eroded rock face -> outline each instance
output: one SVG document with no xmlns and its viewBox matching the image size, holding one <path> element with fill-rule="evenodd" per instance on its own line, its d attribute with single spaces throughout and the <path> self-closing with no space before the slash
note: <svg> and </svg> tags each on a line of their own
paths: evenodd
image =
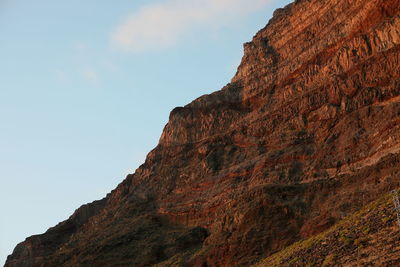
<svg viewBox="0 0 400 267">
<path fill-rule="evenodd" d="M 91 204 L 77 211 L 76 215 L 42 235 L 31 237 L 19 245 L 8 259 L 6 266 L 103 266 L 123 265 L 146 266 L 159 263 L 161 267 L 176 264 L 195 266 L 246 266 L 282 249 L 295 241 L 319 233 L 383 193 L 399 185 L 400 155 L 400 0 L 299 0 L 275 12 L 273 19 L 245 47 L 245 53 L 236 75 L 226 87 L 212 94 L 200 97 L 186 106 L 174 109 L 160 139 L 159 145 L 148 154 L 146 161 L 134 174 L 130 175 L 99 204 Z"/>
</svg>

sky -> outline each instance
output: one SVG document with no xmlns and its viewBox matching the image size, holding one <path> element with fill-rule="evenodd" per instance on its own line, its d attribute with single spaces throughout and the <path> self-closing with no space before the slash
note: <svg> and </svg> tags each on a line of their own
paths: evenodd
<svg viewBox="0 0 400 267">
<path fill-rule="evenodd" d="M 42 233 L 59 222 L 65 220 L 81 205 L 102 198 L 143 162 L 147 153 L 156 146 L 170 111 L 177 106 L 182 106 L 202 95 L 218 90 L 228 83 L 235 73 L 243 54 L 243 43 L 249 41 L 256 32 L 265 26 L 275 9 L 288 4 L 290 0 L 123 0 L 116 1 L 82 0 L 0 0 L 0 215 L 0 266 L 15 246 L 29 236 Z"/>
</svg>

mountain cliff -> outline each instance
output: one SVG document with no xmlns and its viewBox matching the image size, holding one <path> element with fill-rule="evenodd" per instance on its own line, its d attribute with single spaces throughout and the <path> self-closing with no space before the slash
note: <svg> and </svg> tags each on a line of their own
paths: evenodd
<svg viewBox="0 0 400 267">
<path fill-rule="evenodd" d="M 282 9 L 278 9 L 265 28 L 258 32 L 251 42 L 244 44 L 244 56 L 236 74 L 230 83 L 217 92 L 200 97 L 184 107 L 177 107 L 171 113 L 157 146 L 147 156 L 145 163 L 102 200 L 82 206 L 67 220 L 50 229 L 44 234 L 30 237 L 18 245 L 7 259 L 6 266 L 248 266 L 284 249 L 298 241 L 314 237 L 337 226 L 339 222 L 400 185 L 400 0 L 298 0 Z M 391 264 L 400 264 L 400 253 L 391 256 Z M 298 262 L 312 256 L 298 250 Z M 279 264 L 294 264 L 295 255 Z M 380 261 L 370 256 L 369 263 L 374 264 Z M 315 257 L 326 257 L 330 255 L 315 253 Z M 385 222 L 394 225 L 394 219 Z"/>
</svg>

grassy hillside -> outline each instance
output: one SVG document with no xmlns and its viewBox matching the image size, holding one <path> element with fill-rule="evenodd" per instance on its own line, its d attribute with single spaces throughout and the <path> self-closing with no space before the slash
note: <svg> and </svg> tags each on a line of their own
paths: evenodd
<svg viewBox="0 0 400 267">
<path fill-rule="evenodd" d="M 328 230 L 320 234 L 306 240 L 300 241 L 273 255 L 263 260 L 253 267 L 292 266 L 400 266 L 400 227 L 397 225 L 395 212 L 391 194 L 389 193 L 377 200 L 364 207 L 358 212 L 341 221 Z"/>
</svg>

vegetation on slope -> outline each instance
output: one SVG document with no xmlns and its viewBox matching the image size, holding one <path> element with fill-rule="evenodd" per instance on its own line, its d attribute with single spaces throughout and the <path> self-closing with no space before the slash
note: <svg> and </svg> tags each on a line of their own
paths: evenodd
<svg viewBox="0 0 400 267">
<path fill-rule="evenodd" d="M 400 228 L 397 224 L 395 212 L 391 194 L 389 193 L 379 199 L 369 204 L 356 213 L 339 222 L 328 230 L 322 233 L 305 240 L 297 242 L 277 253 L 272 255 L 253 266 L 256 267 L 289 266 L 399 266 L 400 262 Z"/>
</svg>

